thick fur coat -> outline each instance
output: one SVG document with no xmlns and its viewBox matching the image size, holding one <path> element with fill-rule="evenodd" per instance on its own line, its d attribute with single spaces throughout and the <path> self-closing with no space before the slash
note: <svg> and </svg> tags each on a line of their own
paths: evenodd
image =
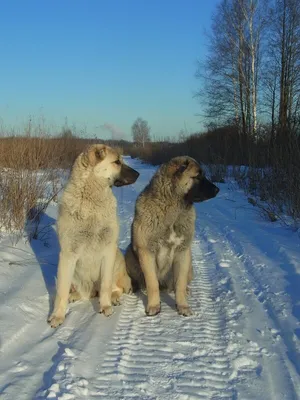
<svg viewBox="0 0 300 400">
<path fill-rule="evenodd" d="M 219 190 L 215 185 L 206 179 L 200 165 L 193 159 L 189 157 L 176 157 L 160 167 L 151 180 L 139 196 L 136 202 L 131 241 L 125 256 L 127 269 L 135 289 L 142 288 L 147 288 L 148 304 L 146 309 L 147 315 L 156 315 L 160 310 L 160 298 L 159 289 L 175 290 L 176 303 L 179 314 L 189 316 L 192 312 L 187 301 L 187 286 L 193 277 L 192 267 L 191 246 L 194 236 L 196 212 L 193 203 L 203 201 L 216 196 Z"/>
<path fill-rule="evenodd" d="M 74 164 L 69 181 L 66 186 L 60 202 L 57 226 L 60 249 L 57 282 L 57 289 L 53 312 L 49 319 L 50 326 L 56 327 L 64 321 L 68 302 L 92 297 L 99 294 L 99 311 L 108 316 L 113 313 L 112 304 L 118 304 L 121 293 L 130 291 L 131 285 L 130 279 L 127 274 L 123 255 L 118 248 L 119 226 L 117 215 L 117 202 L 112 190 L 113 185 L 120 186 L 132 183 L 137 179 L 139 173 L 126 165 L 119 154 L 113 149 L 107 146 L 99 144 L 90 146 L 86 151 L 79 155 Z"/>
</svg>

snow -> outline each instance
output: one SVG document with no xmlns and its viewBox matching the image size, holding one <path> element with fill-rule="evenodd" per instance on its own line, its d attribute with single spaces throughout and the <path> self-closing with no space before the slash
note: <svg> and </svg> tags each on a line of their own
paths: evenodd
<svg viewBox="0 0 300 400">
<path fill-rule="evenodd" d="M 28 243 L 25 238 L 13 247 L 8 236 L 2 234 L 0 248 L 0 399 L 106 399 L 178 400 L 195 399 L 238 399 L 291 400 L 300 398 L 300 261 L 300 242 L 298 234 L 280 225 L 262 220 L 255 208 L 249 205 L 243 193 L 229 184 L 220 184 L 221 191 L 215 199 L 197 205 L 196 235 L 193 244 L 193 262 L 195 273 L 189 301 L 195 315 L 188 317 L 177 316 L 173 295 L 162 294 L 162 312 L 153 318 L 146 317 L 144 310 L 146 299 L 143 293 L 124 296 L 122 305 L 114 308 L 114 314 L 109 319 L 97 313 L 97 301 L 71 303 L 65 323 L 55 331 L 46 323 L 53 297 L 59 248 L 55 230 L 57 203 L 51 203 L 43 217 L 41 239 Z M 113 189 L 118 199 L 121 229 L 120 246 L 123 251 L 129 242 L 135 199 L 156 169 L 129 157 L 126 161 L 140 172 L 141 176 L 133 186 Z"/>
</svg>

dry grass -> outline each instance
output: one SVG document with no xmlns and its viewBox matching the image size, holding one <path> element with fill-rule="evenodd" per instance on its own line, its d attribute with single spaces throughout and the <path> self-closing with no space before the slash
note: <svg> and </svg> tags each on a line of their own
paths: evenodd
<svg viewBox="0 0 300 400">
<path fill-rule="evenodd" d="M 0 225 L 2 229 L 11 234 L 13 241 L 17 241 L 22 235 L 28 221 L 32 221 L 32 236 L 37 238 L 39 224 L 42 213 L 46 209 L 50 202 L 56 198 L 61 188 L 61 184 L 57 184 L 59 170 L 46 170 L 42 172 L 38 172 L 33 170 L 21 170 L 7 169 L 1 171 L 0 180 L 0 191 L 1 195 L 0 208 Z"/>
<path fill-rule="evenodd" d="M 48 138 L 43 136 L 34 138 L 22 137 L 16 137 L 0 138 L 0 228 L 10 234 L 14 243 L 23 235 L 26 226 L 29 222 L 32 227 L 30 237 L 37 238 L 40 220 L 41 216 L 51 201 L 57 201 L 57 197 L 59 192 L 62 188 L 61 172 L 60 168 L 68 169 L 72 164 L 74 160 L 87 144 L 84 140 L 70 137 L 54 138 Z"/>
<path fill-rule="evenodd" d="M 59 167 L 64 168 L 68 168 L 72 165 L 77 155 L 92 141 L 77 138 L 75 137 L 66 137 L 54 138 L 42 136 L 40 137 L 15 137 L 0 138 L 0 167 L 11 168 L 18 170 L 22 169 L 35 170 L 49 168 L 55 168 Z"/>
</svg>

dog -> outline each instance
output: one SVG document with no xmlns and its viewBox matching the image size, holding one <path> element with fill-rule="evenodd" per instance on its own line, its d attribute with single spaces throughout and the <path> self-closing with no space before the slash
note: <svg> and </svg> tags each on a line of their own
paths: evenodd
<svg viewBox="0 0 300 400">
<path fill-rule="evenodd" d="M 126 271 L 125 259 L 118 247 L 119 226 L 117 216 L 117 201 L 112 191 L 112 187 L 132 184 L 138 179 L 139 173 L 125 164 L 117 150 L 102 144 L 95 144 L 88 147 L 86 151 L 80 154 L 75 161 L 71 173 L 70 178 L 63 193 L 59 207 L 57 226 L 60 249 L 57 282 L 57 288 L 53 312 L 48 320 L 51 327 L 57 327 L 64 322 L 68 302 L 95 297 L 99 292 L 99 312 L 109 317 L 113 312 L 112 304 L 117 305 L 123 292 L 128 293 L 131 289 L 131 282 Z"/>
<path fill-rule="evenodd" d="M 179 315 L 188 316 L 192 313 L 187 301 L 188 285 L 193 278 L 191 247 L 194 234 L 196 214 L 193 202 L 202 202 L 218 195 L 219 188 L 207 179 L 199 164 L 193 159 L 187 156 L 174 157 L 159 168 L 149 183 L 140 194 L 136 201 L 134 218 L 131 229 L 131 242 L 126 251 L 125 258 L 127 271 L 131 279 L 134 290 L 143 289 L 147 290 L 148 303 L 146 309 L 146 315 L 153 316 L 160 312 L 160 289 L 166 289 L 170 291 L 175 291 L 176 304 Z"/>
</svg>

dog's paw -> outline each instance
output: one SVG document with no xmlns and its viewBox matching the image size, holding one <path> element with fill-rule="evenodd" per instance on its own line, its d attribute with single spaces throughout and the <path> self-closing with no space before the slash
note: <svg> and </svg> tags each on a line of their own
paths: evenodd
<svg viewBox="0 0 300 400">
<path fill-rule="evenodd" d="M 177 305 L 178 314 L 184 316 L 189 316 L 193 315 L 193 313 L 189 306 L 183 306 Z"/>
<path fill-rule="evenodd" d="M 105 306 L 101 307 L 100 305 L 100 309 L 99 312 L 104 314 L 107 317 L 111 316 L 113 313 L 113 307 L 111 306 Z"/>
<path fill-rule="evenodd" d="M 159 312 L 160 314 L 161 308 L 160 304 L 157 305 L 151 306 L 149 305 L 147 306 L 146 311 L 147 316 L 154 316 L 158 314 Z"/>
<path fill-rule="evenodd" d="M 111 301 L 114 306 L 118 306 L 121 305 L 120 294 L 117 292 L 113 292 L 111 297 Z"/>
<path fill-rule="evenodd" d="M 49 317 L 48 322 L 52 328 L 56 328 L 64 322 L 65 318 L 65 316 L 57 316 L 54 314 L 53 314 Z"/>
</svg>

